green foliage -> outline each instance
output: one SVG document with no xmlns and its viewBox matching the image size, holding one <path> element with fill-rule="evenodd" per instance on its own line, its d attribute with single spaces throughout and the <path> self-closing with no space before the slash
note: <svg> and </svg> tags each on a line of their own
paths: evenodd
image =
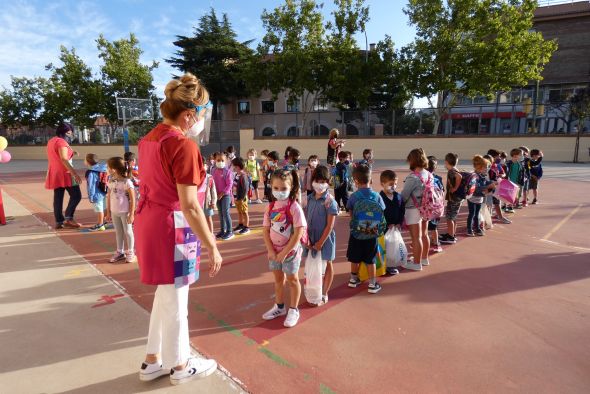
<svg viewBox="0 0 590 394">
<path fill-rule="evenodd" d="M 97 130 L 95 130 L 91 132 L 90 138 L 90 142 L 94 144 L 100 144 L 104 143 L 104 141 L 103 136 L 101 132 Z"/>
<path fill-rule="evenodd" d="M 248 93 L 242 78 L 243 69 L 253 54 L 253 50 L 248 47 L 251 41 L 239 42 L 226 14 L 219 20 L 213 8 L 209 12 L 201 17 L 192 37 L 178 36 L 174 44 L 179 49 L 175 54 L 176 56 L 166 60 L 170 65 L 183 72 L 190 72 L 200 78 L 209 91 L 211 100 L 216 107 L 219 103 L 227 103 L 231 97 L 245 97 Z"/>
<path fill-rule="evenodd" d="M 576 164 L 579 160 L 579 154 L 580 138 L 586 120 L 590 119 L 590 89 L 589 87 L 579 90 L 569 100 L 571 114 L 578 119 L 578 129 L 577 133 L 573 160 Z"/>
<path fill-rule="evenodd" d="M 28 126 L 33 126 L 37 124 L 43 109 L 43 95 L 44 87 L 47 83 L 47 80 L 43 78 L 35 78 L 17 77 L 11 76 L 11 88 L 0 91 L 0 121 L 4 124 L 10 126 L 15 126 L 19 125 Z"/>
</svg>

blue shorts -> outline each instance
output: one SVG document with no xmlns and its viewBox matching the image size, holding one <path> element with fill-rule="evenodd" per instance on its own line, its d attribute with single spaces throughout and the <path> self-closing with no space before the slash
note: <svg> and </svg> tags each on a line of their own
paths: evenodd
<svg viewBox="0 0 590 394">
<path fill-rule="evenodd" d="M 301 262 L 303 246 L 299 246 L 299 247 L 291 252 L 285 259 L 282 263 L 274 261 L 269 261 L 269 269 L 272 271 L 281 271 L 288 275 L 295 275 L 299 270 Z"/>
<path fill-rule="evenodd" d="M 101 198 L 99 198 L 96 202 L 92 203 L 94 210 L 94 212 L 99 213 L 104 212 L 104 202 L 105 198 L 103 197 Z"/>
<path fill-rule="evenodd" d="M 206 217 L 209 217 L 214 216 L 214 209 L 210 208 L 204 208 L 204 210 L 203 210 Z"/>
</svg>

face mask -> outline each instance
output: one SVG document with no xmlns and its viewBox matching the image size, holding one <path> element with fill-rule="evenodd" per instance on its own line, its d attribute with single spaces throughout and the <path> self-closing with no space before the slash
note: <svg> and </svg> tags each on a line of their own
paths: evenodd
<svg viewBox="0 0 590 394">
<path fill-rule="evenodd" d="M 265 156 L 261 156 L 262 161 L 263 160 L 266 160 L 268 158 Z"/>
<path fill-rule="evenodd" d="M 349 164 L 350 166 L 350 161 L 348 160 L 347 160 L 343 163 L 348 166 Z"/>
<path fill-rule="evenodd" d="M 325 183 L 312 182 L 312 186 L 314 190 L 318 193 L 323 193 L 329 188 L 329 184 Z"/>
<path fill-rule="evenodd" d="M 199 120 L 194 124 L 189 129 L 186 134 L 189 137 L 196 138 L 204 129 L 204 118 L 203 118 Z"/>
<path fill-rule="evenodd" d="M 311 161 L 310 164 L 310 166 L 315 168 L 318 164 L 318 162 L 316 161 Z"/>
<path fill-rule="evenodd" d="M 390 186 L 389 189 L 388 187 L 389 193 L 393 194 L 395 191 L 395 186 Z"/>
<path fill-rule="evenodd" d="M 271 161 L 268 163 L 269 167 L 273 167 L 277 164 L 276 163 Z"/>
<path fill-rule="evenodd" d="M 248 159 L 252 161 L 253 160 L 256 158 L 253 156 L 248 156 Z"/>
<path fill-rule="evenodd" d="M 290 190 L 282 191 L 274 191 L 273 189 L 272 193 L 275 198 L 279 201 L 284 201 L 288 199 L 289 198 Z"/>
<path fill-rule="evenodd" d="M 225 163 L 222 161 L 217 161 L 216 163 L 216 167 L 222 169 L 225 167 Z"/>
<path fill-rule="evenodd" d="M 229 159 L 232 160 L 235 158 L 235 154 L 233 153 L 229 153 L 228 156 Z"/>
</svg>

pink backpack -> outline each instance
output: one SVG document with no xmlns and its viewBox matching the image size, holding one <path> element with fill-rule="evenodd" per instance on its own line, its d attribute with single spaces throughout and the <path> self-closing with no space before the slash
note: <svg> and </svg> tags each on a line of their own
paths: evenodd
<svg viewBox="0 0 590 394">
<path fill-rule="evenodd" d="M 424 187 L 420 205 L 419 207 L 416 199 L 412 194 L 412 197 L 414 204 L 418 210 L 423 220 L 433 220 L 442 217 L 444 213 L 444 193 L 439 187 L 434 184 L 434 179 L 431 173 L 428 174 L 428 180 L 425 182 L 417 171 L 413 174 L 423 183 Z"/>
</svg>

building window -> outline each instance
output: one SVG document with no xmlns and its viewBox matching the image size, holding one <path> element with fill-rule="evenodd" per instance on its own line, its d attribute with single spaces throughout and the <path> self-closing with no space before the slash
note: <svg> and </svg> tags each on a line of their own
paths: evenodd
<svg viewBox="0 0 590 394">
<path fill-rule="evenodd" d="M 326 99 L 327 98 L 321 97 L 319 98 L 317 98 L 314 103 L 313 111 L 327 111 L 328 109 L 328 103 Z"/>
<path fill-rule="evenodd" d="M 300 112 L 300 102 L 298 99 L 296 100 L 289 99 L 287 102 L 287 112 Z"/>
<path fill-rule="evenodd" d="M 296 126 L 292 126 L 287 129 L 287 136 L 296 136 L 298 135 L 298 131 Z"/>
<path fill-rule="evenodd" d="M 274 107 L 274 101 L 261 101 L 261 107 L 262 113 L 273 113 L 275 112 Z"/>
<path fill-rule="evenodd" d="M 266 136 L 272 136 L 272 137 L 276 136 L 276 134 L 275 130 L 271 127 L 265 127 L 262 131 L 262 136 L 268 137 Z"/>
<path fill-rule="evenodd" d="M 239 101 L 238 104 L 238 114 L 249 114 L 250 112 L 250 102 L 248 101 Z"/>
</svg>

